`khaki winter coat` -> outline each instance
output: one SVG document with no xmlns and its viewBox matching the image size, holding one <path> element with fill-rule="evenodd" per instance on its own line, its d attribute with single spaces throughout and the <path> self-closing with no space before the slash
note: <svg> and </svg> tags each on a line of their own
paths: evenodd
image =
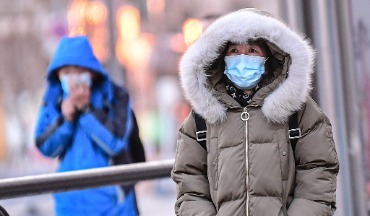
<svg viewBox="0 0 370 216">
<path fill-rule="evenodd" d="M 188 216 L 192 215 L 259 216 L 324 216 L 333 214 L 336 203 L 336 178 L 339 166 L 330 122 L 313 100 L 309 97 L 314 54 L 308 42 L 291 30 L 286 25 L 265 13 L 256 10 L 244 9 L 227 15 L 215 21 L 205 32 L 187 51 L 181 60 L 180 69 L 181 82 L 186 96 L 195 111 L 207 120 L 207 150 L 203 149 L 195 139 L 196 126 L 191 113 L 181 127 L 179 132 L 175 164 L 171 175 L 177 186 L 176 215 Z M 254 96 L 250 105 L 242 107 L 226 93 L 225 86 L 221 79 L 224 71 L 222 52 L 226 42 L 244 43 L 249 39 L 262 38 L 266 40 L 274 58 L 282 64 L 271 72 L 273 78 L 259 89 Z M 293 153 L 288 136 L 288 117 L 298 110 L 299 125 L 302 134 Z M 221 62 L 220 67 L 216 66 Z"/>
</svg>

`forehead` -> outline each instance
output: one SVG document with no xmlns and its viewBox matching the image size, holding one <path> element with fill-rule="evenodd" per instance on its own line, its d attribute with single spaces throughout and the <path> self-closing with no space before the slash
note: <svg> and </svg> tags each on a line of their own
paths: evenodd
<svg viewBox="0 0 370 216">
<path fill-rule="evenodd" d="M 246 43 L 242 43 L 244 44 L 236 43 L 231 43 L 230 46 L 231 47 L 243 48 L 244 47 L 251 47 L 251 46 L 255 47 L 264 48 L 264 45 L 260 43 L 254 42 L 250 42 Z"/>
<path fill-rule="evenodd" d="M 74 66 L 66 66 L 59 69 L 60 74 L 61 73 L 81 73 L 86 72 L 88 71 L 89 73 L 89 70 L 85 68 Z"/>
</svg>

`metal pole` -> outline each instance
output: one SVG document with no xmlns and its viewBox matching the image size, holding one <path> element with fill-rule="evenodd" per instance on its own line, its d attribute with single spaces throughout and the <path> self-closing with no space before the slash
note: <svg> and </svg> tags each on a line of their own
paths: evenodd
<svg viewBox="0 0 370 216">
<path fill-rule="evenodd" d="M 5 199 L 23 196 L 67 191 L 72 190 L 94 187 L 112 185 L 119 185 L 133 183 L 140 181 L 158 178 L 169 177 L 174 163 L 172 159 L 163 161 L 140 163 L 124 165 L 120 165 L 102 168 L 97 168 L 85 170 L 48 174 L 39 175 L 4 179 L 0 180 L 0 199 Z"/>
</svg>

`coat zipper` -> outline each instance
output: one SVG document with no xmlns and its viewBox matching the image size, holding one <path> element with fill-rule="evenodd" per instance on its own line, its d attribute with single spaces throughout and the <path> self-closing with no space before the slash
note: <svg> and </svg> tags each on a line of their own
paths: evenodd
<svg viewBox="0 0 370 216">
<path fill-rule="evenodd" d="M 249 162 L 248 158 L 249 154 L 248 139 L 248 126 L 249 114 L 247 108 L 248 107 L 244 107 L 244 110 L 241 115 L 241 120 L 245 122 L 245 126 L 246 144 L 246 190 L 247 194 L 246 207 L 246 215 L 248 216 L 249 214 Z"/>
</svg>

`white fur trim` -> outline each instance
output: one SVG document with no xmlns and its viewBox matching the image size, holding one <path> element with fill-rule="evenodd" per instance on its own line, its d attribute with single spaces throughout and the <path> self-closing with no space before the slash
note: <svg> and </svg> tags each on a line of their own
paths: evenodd
<svg viewBox="0 0 370 216">
<path fill-rule="evenodd" d="M 218 99 L 215 95 L 212 89 L 207 86 L 206 68 L 219 56 L 219 48 L 229 41 L 237 43 L 245 43 L 248 39 L 255 38 L 263 38 L 273 43 L 285 52 L 290 54 L 292 60 L 292 64 L 289 68 L 289 76 L 277 89 L 265 98 L 262 108 L 262 110 L 267 119 L 273 122 L 280 123 L 286 121 L 289 115 L 300 108 L 307 98 L 311 89 L 311 74 L 313 73 L 314 55 L 314 51 L 306 40 L 277 19 L 263 15 L 254 11 L 244 10 L 240 10 L 224 16 L 215 21 L 193 45 L 191 45 L 183 56 L 180 63 L 180 80 L 186 96 L 195 111 L 205 118 L 210 123 L 214 123 L 225 120 L 226 114 L 226 108 Z"/>
</svg>

